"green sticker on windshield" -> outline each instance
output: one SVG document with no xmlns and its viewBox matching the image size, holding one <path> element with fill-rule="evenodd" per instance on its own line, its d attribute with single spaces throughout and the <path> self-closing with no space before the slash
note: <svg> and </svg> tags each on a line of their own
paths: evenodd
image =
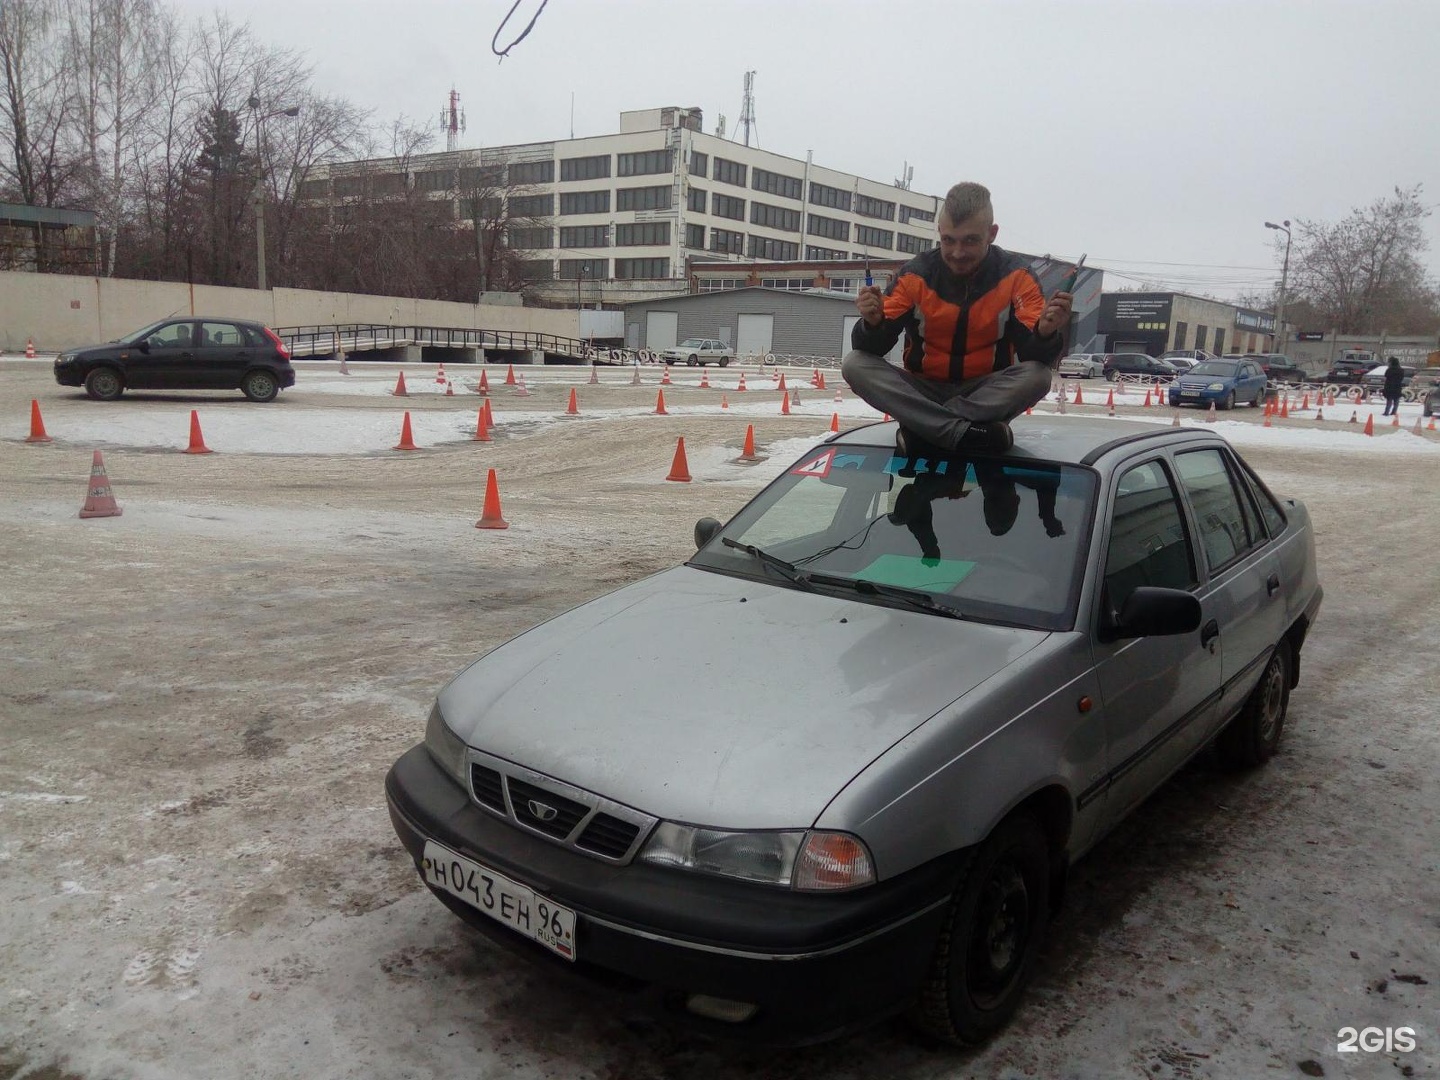
<svg viewBox="0 0 1440 1080">
<path fill-rule="evenodd" d="M 951 592 L 977 565 L 972 561 L 930 558 L 890 554 L 883 554 L 852 576 L 857 579 L 939 593 Z"/>
</svg>

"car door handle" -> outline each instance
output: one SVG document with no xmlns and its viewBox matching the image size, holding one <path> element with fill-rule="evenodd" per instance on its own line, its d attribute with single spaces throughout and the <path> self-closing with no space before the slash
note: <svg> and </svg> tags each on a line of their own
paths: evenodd
<svg viewBox="0 0 1440 1080">
<path fill-rule="evenodd" d="M 1267 596 L 1273 596 L 1280 590 L 1280 580 L 1278 574 L 1272 572 L 1266 580 Z"/>
<path fill-rule="evenodd" d="M 1219 637 L 1220 631 L 1217 621 L 1212 619 L 1205 623 L 1201 629 L 1200 640 L 1202 648 L 1209 648 L 1213 653 L 1215 640 Z"/>
</svg>

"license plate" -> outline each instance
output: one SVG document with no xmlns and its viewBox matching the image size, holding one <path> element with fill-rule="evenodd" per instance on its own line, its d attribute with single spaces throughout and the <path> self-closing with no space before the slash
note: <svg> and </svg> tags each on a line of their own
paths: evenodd
<svg viewBox="0 0 1440 1080">
<path fill-rule="evenodd" d="M 538 895 L 531 889 L 487 867 L 468 859 L 433 841 L 426 841 L 421 864 L 422 875 L 428 883 L 447 892 L 568 960 L 575 960 L 575 913 Z"/>
<path fill-rule="evenodd" d="M 1199 397 L 1201 392 L 1197 390 L 1181 390 L 1181 396 L 1188 397 Z"/>
</svg>

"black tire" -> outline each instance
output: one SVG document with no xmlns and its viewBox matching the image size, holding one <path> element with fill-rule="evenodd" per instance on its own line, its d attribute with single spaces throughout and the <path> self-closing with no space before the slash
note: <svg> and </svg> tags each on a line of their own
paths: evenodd
<svg viewBox="0 0 1440 1080">
<path fill-rule="evenodd" d="M 911 1015 L 912 1021 L 929 1035 L 956 1045 L 971 1045 L 984 1041 L 1002 1027 L 1015 1012 L 1029 980 L 1049 916 L 1050 860 L 1046 835 L 1033 817 L 1023 815 L 1007 819 L 974 851 L 948 908 L 928 975 Z"/>
<path fill-rule="evenodd" d="M 257 370 L 246 373 L 241 382 L 241 390 L 250 401 L 257 402 L 271 402 L 277 397 L 279 390 L 278 380 L 270 372 Z"/>
<path fill-rule="evenodd" d="M 728 366 L 728 364 L 730 361 L 730 357 L 726 356 L 721 356 L 718 361 L 719 365 L 722 369 Z"/>
<path fill-rule="evenodd" d="M 1107 381 L 1114 382 L 1117 378 L 1117 372 L 1113 369 L 1104 372 L 1104 376 Z"/>
<path fill-rule="evenodd" d="M 1217 736 L 1215 746 L 1222 760 L 1235 768 L 1254 768 L 1267 762 L 1276 752 L 1282 735 L 1287 712 L 1290 687 L 1291 657 L 1289 642 L 1283 638 L 1277 645 L 1256 686 L 1238 714 Z"/>
<path fill-rule="evenodd" d="M 687 366 L 696 366 L 700 363 L 698 357 L 693 354 L 686 359 Z"/>
<path fill-rule="evenodd" d="M 84 384 L 87 395 L 94 400 L 111 401 L 118 399 L 125 389 L 123 379 L 116 369 L 107 366 L 94 368 L 87 376 Z"/>
<path fill-rule="evenodd" d="M 1233 390 L 1228 392 L 1219 404 L 1218 408 L 1222 411 L 1227 411 L 1233 409 L 1235 405 L 1235 393 Z"/>
</svg>

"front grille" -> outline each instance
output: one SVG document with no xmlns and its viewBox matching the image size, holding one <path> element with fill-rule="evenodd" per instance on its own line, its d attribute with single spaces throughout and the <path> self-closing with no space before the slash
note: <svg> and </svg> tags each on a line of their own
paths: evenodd
<svg viewBox="0 0 1440 1080">
<path fill-rule="evenodd" d="M 483 805 L 501 814 L 506 814 L 506 809 L 501 776 L 498 771 L 476 764 L 471 765 L 471 780 L 475 798 Z"/>
<path fill-rule="evenodd" d="M 584 805 L 511 777 L 508 782 L 513 810 L 516 821 L 559 839 L 567 838 L 590 809 Z M 537 808 L 544 814 L 543 807 L 556 811 L 549 821 L 536 812 Z"/>
<path fill-rule="evenodd" d="M 576 841 L 577 847 L 614 858 L 621 858 L 627 853 L 640 831 L 639 825 L 621 820 L 605 813 L 597 813 Z"/>
</svg>

